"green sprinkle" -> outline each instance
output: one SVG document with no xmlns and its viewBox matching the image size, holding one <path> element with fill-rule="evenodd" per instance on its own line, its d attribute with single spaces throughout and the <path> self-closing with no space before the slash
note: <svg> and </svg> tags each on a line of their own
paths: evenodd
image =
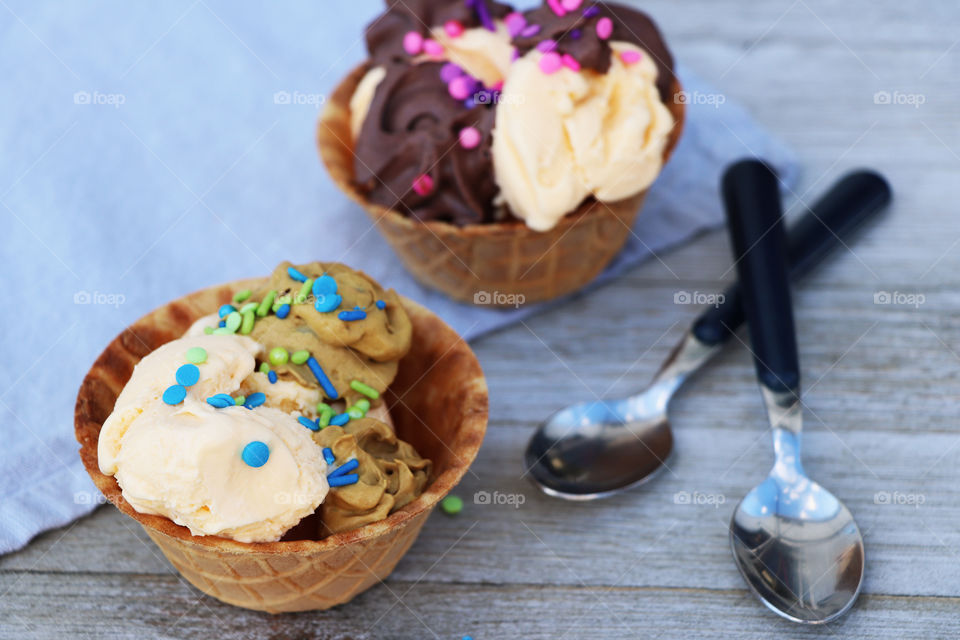
<svg viewBox="0 0 960 640">
<path fill-rule="evenodd" d="M 204 363 L 207 359 L 207 351 L 201 347 L 192 347 L 187 350 L 186 355 L 186 359 L 189 363 L 198 364 Z"/>
<path fill-rule="evenodd" d="M 225 321 L 225 327 L 229 333 L 235 333 L 239 329 L 242 322 L 242 317 L 239 312 L 233 311 L 226 316 Z"/>
<path fill-rule="evenodd" d="M 264 299 L 259 305 L 256 311 L 256 315 L 259 317 L 266 317 L 272 306 L 277 293 L 276 290 L 272 290 L 267 293 Z"/>
<path fill-rule="evenodd" d="M 277 366 L 283 366 L 288 362 L 289 356 L 288 351 L 282 347 L 275 347 L 269 351 L 269 360 L 272 365 Z"/>
<path fill-rule="evenodd" d="M 368 385 L 357 380 L 350 381 L 350 386 L 353 390 L 366 396 L 371 399 L 375 400 L 379 398 L 379 392 Z"/>
<path fill-rule="evenodd" d="M 237 292 L 233 297 L 233 301 L 238 303 L 242 302 L 246 300 L 251 296 L 252 292 L 250 289 L 245 289 Z"/>
<path fill-rule="evenodd" d="M 347 413 L 351 419 L 359 419 L 364 417 L 364 412 L 355 406 L 348 408 Z"/>
<path fill-rule="evenodd" d="M 242 406 L 246 400 L 246 397 L 243 395 L 239 395 L 234 397 L 234 401 L 237 406 Z"/>
<path fill-rule="evenodd" d="M 299 350 L 290 355 L 290 361 L 295 364 L 302 365 L 308 360 L 310 356 L 310 352 L 307 350 Z"/>
<path fill-rule="evenodd" d="M 448 515 L 455 515 L 460 513 L 463 508 L 463 501 L 460 497 L 453 495 L 448 495 L 440 502 L 440 507 L 443 512 Z"/>
<path fill-rule="evenodd" d="M 320 428 L 328 427 L 334 414 L 333 410 L 331 408 L 329 411 L 325 411 L 320 414 L 318 421 Z"/>
<path fill-rule="evenodd" d="M 293 300 L 291 295 L 285 295 L 276 299 L 273 304 L 272 309 L 275 313 L 282 305 L 287 304 L 292 304 Z"/>
<path fill-rule="evenodd" d="M 206 335 L 210 335 L 214 333 L 214 327 L 209 327 L 209 326 L 204 328 L 204 332 Z"/>
<path fill-rule="evenodd" d="M 271 370 L 270 365 L 266 362 L 262 362 L 259 367 L 259 371 L 262 373 L 266 374 Z"/>
<path fill-rule="evenodd" d="M 243 306 L 239 311 L 242 315 L 243 314 L 250 311 L 255 311 L 259 306 L 259 302 L 250 302 Z"/>
<path fill-rule="evenodd" d="M 361 410 L 365 415 L 369 411 L 370 407 L 370 401 L 366 398 L 361 398 L 353 405 L 357 408 Z"/>
<path fill-rule="evenodd" d="M 226 327 L 218 327 L 212 331 L 212 335 L 231 335 L 235 333 L 235 331 L 232 331 Z"/>
<path fill-rule="evenodd" d="M 242 313 L 242 323 L 240 329 L 240 334 L 247 335 L 251 333 L 254 327 L 255 319 L 254 311 L 250 310 Z"/>
<path fill-rule="evenodd" d="M 304 281 L 299 292 L 294 300 L 298 304 L 302 304 L 306 302 L 307 297 L 310 293 L 313 285 L 314 279 L 309 278 L 305 281 Z"/>
<path fill-rule="evenodd" d="M 332 407 L 327 404 L 323 402 L 319 402 L 316 406 L 316 410 L 319 415 L 325 412 L 332 411 Z"/>
</svg>

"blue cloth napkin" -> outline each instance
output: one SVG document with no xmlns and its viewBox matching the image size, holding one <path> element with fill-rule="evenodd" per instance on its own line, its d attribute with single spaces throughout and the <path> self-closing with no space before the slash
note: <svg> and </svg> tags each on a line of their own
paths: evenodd
<svg viewBox="0 0 960 640">
<path fill-rule="evenodd" d="M 437 312 L 469 339 L 537 312 L 539 305 L 501 312 L 454 303 L 415 284 L 358 207 L 347 200 L 324 173 L 314 145 L 315 122 L 325 95 L 365 55 L 360 31 L 382 6 L 378 1 L 339 3 L 334 14 L 327 2 L 233 3 L 227 0 L 55 3 L 7 0 L 0 7 L 0 208 L 4 311 L 0 342 L 3 359 L 0 380 L 0 554 L 17 549 L 41 531 L 65 524 L 89 512 L 101 499 L 80 463 L 72 424 L 75 395 L 84 374 L 105 345 L 126 326 L 156 306 L 198 288 L 269 272 L 278 261 L 340 260 L 355 266 Z M 689 107 L 686 131 L 674 157 L 653 188 L 629 244 L 596 284 L 604 283 L 634 264 L 723 222 L 716 189 L 723 165 L 742 155 L 761 155 L 773 161 L 788 184 L 797 176 L 794 156 L 756 125 L 743 109 L 681 67 Z"/>
</svg>

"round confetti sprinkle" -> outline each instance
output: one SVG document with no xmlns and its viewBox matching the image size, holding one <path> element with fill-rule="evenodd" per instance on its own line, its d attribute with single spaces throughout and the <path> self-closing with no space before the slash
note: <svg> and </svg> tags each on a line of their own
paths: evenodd
<svg viewBox="0 0 960 640">
<path fill-rule="evenodd" d="M 255 392 L 246 397 L 245 401 L 243 404 L 246 408 L 251 409 L 258 407 L 264 404 L 266 397 L 264 393 L 260 392 Z"/>
<path fill-rule="evenodd" d="M 406 33 L 403 39 L 403 47 L 405 52 L 409 55 L 414 56 L 419 54 L 423 51 L 424 39 L 420 33 L 413 31 L 411 31 Z"/>
<path fill-rule="evenodd" d="M 226 316 L 225 321 L 225 328 L 229 330 L 231 333 L 235 333 L 239 329 L 242 322 L 242 317 L 239 312 L 234 311 Z"/>
<path fill-rule="evenodd" d="M 196 364 L 201 364 L 207 361 L 207 353 L 205 349 L 201 347 L 192 347 L 187 350 L 186 355 L 186 360 L 191 363 Z"/>
<path fill-rule="evenodd" d="M 386 303 L 382 300 L 378 300 L 376 303 L 376 307 L 381 310 L 385 309 L 386 305 Z"/>
<path fill-rule="evenodd" d="M 549 75 L 558 72 L 563 67 L 562 58 L 557 52 L 550 52 L 543 55 L 540 59 L 538 64 L 542 72 Z"/>
<path fill-rule="evenodd" d="M 207 403 L 216 408 L 223 408 L 231 406 L 234 406 L 235 403 L 233 398 L 227 394 L 221 393 L 207 398 Z"/>
<path fill-rule="evenodd" d="M 322 313 L 332 312 L 338 308 L 342 302 L 342 296 L 335 293 L 322 293 L 320 294 L 316 294 L 316 299 L 314 305 L 316 311 Z"/>
<path fill-rule="evenodd" d="M 307 278 L 304 274 L 294 267 L 290 266 L 287 271 L 289 276 L 293 279 L 299 282 L 303 282 L 307 280 Z"/>
<path fill-rule="evenodd" d="M 620 57 L 623 63 L 629 66 L 637 63 L 641 60 L 642 56 L 640 52 L 634 51 L 624 51 L 620 53 Z"/>
<path fill-rule="evenodd" d="M 260 441 L 252 441 L 245 446 L 241 456 L 243 460 L 248 466 L 256 468 L 262 467 L 268 461 L 270 453 L 269 447 L 264 443 Z"/>
<path fill-rule="evenodd" d="M 276 313 L 277 318 L 281 319 L 285 319 L 289 315 L 290 311 L 290 304 L 283 303 L 278 309 Z"/>
<path fill-rule="evenodd" d="M 236 311 L 235 306 L 228 304 L 224 304 L 219 308 L 218 313 L 219 317 L 223 318 L 229 314 Z"/>
<path fill-rule="evenodd" d="M 172 385 L 165 390 L 162 396 L 162 400 L 169 405 L 178 405 L 186 398 L 186 388 L 179 384 L 175 385 Z"/>
<path fill-rule="evenodd" d="M 195 364 L 185 364 L 177 369 L 175 376 L 177 383 L 187 388 L 199 382 L 200 372 L 198 368 Z"/>
<path fill-rule="evenodd" d="M 462 147 L 466 149 L 474 149 L 480 144 L 482 136 L 478 129 L 472 126 L 468 126 L 460 130 L 459 135 L 459 141 Z M 378 305 L 382 303 L 382 301 L 378 301 Z"/>
<path fill-rule="evenodd" d="M 448 20 L 444 25 L 444 30 L 447 35 L 452 38 L 457 38 L 464 34 L 464 28 L 462 24 L 458 21 L 454 20 Z"/>
<path fill-rule="evenodd" d="M 455 515 L 460 513 L 463 508 L 463 499 L 454 495 L 448 495 L 440 503 L 441 510 L 448 515 Z"/>
<path fill-rule="evenodd" d="M 448 83 L 448 91 L 451 97 L 460 101 L 467 99 L 473 91 L 474 83 L 470 77 L 463 75 L 455 78 Z"/>
<path fill-rule="evenodd" d="M 278 379 L 276 372 L 271 370 L 267 373 L 269 382 L 272 384 L 276 383 Z"/>
<path fill-rule="evenodd" d="M 336 294 L 338 290 L 338 285 L 336 280 L 331 275 L 323 274 L 314 281 L 312 289 L 314 295 L 329 294 Z"/>
<path fill-rule="evenodd" d="M 289 353 L 284 347 L 276 347 L 271 349 L 268 356 L 270 364 L 277 366 L 285 365 L 289 359 Z"/>
<path fill-rule="evenodd" d="M 305 427 L 313 431 L 319 431 L 320 427 L 319 427 L 318 423 L 304 416 L 298 417 L 298 422 Z"/>
<path fill-rule="evenodd" d="M 237 303 L 241 303 L 248 299 L 252 295 L 252 291 L 249 289 L 245 289 L 234 293 L 233 301 Z"/>
<path fill-rule="evenodd" d="M 596 32 L 598 37 L 602 40 L 606 40 L 610 38 L 613 32 L 613 21 L 608 17 L 604 16 L 599 19 L 596 26 Z"/>
<path fill-rule="evenodd" d="M 310 352 L 307 350 L 300 350 L 293 352 L 290 357 L 290 361 L 295 364 L 301 365 L 307 362 L 310 357 Z"/>
<path fill-rule="evenodd" d="M 463 69 L 458 65 L 451 62 L 447 62 L 441 67 L 440 74 L 441 80 L 445 83 L 450 83 L 455 79 L 464 75 Z"/>
<path fill-rule="evenodd" d="M 433 178 L 428 174 L 422 174 L 415 178 L 412 185 L 413 190 L 420 196 L 426 196 L 433 192 L 434 184 Z"/>
<path fill-rule="evenodd" d="M 561 59 L 564 66 L 570 69 L 575 72 L 579 72 L 581 69 L 581 65 L 574 57 L 569 54 L 563 54 Z"/>
</svg>

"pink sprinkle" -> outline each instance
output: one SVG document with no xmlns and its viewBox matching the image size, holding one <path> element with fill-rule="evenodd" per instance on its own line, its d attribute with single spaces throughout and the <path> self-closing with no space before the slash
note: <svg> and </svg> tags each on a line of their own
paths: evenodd
<svg viewBox="0 0 960 640">
<path fill-rule="evenodd" d="M 444 29 L 447 35 L 452 38 L 457 38 L 461 36 L 464 32 L 464 28 L 462 24 L 458 21 L 454 20 L 448 20 L 444 25 Z"/>
<path fill-rule="evenodd" d="M 541 26 L 538 24 L 529 24 L 521 31 L 520 35 L 523 37 L 532 37 L 538 34 L 541 30 Z"/>
<path fill-rule="evenodd" d="M 629 66 L 638 63 L 641 59 L 642 56 L 640 52 L 634 51 L 624 51 L 620 53 L 620 57 L 623 63 Z"/>
<path fill-rule="evenodd" d="M 412 184 L 413 189 L 419 196 L 426 196 L 433 192 L 434 186 L 433 178 L 428 174 L 421 174 L 415 178 Z"/>
<path fill-rule="evenodd" d="M 433 39 L 426 39 L 423 43 L 423 51 L 432 58 L 441 58 L 444 54 L 444 49 L 442 45 Z"/>
<path fill-rule="evenodd" d="M 424 38 L 419 32 L 411 31 L 405 34 L 403 41 L 403 47 L 407 54 L 414 56 L 422 52 L 424 43 Z"/>
<path fill-rule="evenodd" d="M 462 101 L 469 97 L 473 88 L 471 79 L 467 76 L 461 76 L 454 79 L 449 83 L 448 88 L 449 93 L 454 100 Z"/>
<path fill-rule="evenodd" d="M 562 5 L 565 10 L 571 12 L 575 11 L 579 8 L 582 3 L 582 0 L 562 0 Z"/>
<path fill-rule="evenodd" d="M 520 12 L 512 12 L 503 19 L 505 24 L 511 37 L 516 37 L 523 30 L 526 25 L 526 19 Z"/>
<path fill-rule="evenodd" d="M 544 53 L 552 51 L 556 49 L 557 45 L 556 41 L 551 39 L 547 39 L 540 42 L 535 46 L 537 50 Z"/>
<path fill-rule="evenodd" d="M 562 65 L 568 68 L 575 72 L 579 72 L 581 69 L 581 65 L 574 57 L 569 54 L 563 54 L 562 59 Z"/>
<path fill-rule="evenodd" d="M 596 26 L 596 33 L 601 40 L 606 40 L 610 38 L 613 32 L 613 23 L 611 19 L 605 16 L 599 19 Z"/>
<path fill-rule="evenodd" d="M 550 75 L 560 70 L 563 66 L 562 57 L 556 52 L 550 52 L 543 54 L 539 61 L 539 67 L 543 73 Z"/>
<path fill-rule="evenodd" d="M 500 91 L 502 90 L 504 85 L 504 81 L 500 80 L 489 88 L 496 91 Z"/>
<path fill-rule="evenodd" d="M 460 130 L 459 135 L 459 141 L 462 147 L 466 149 L 474 149 L 480 144 L 482 136 L 478 129 L 471 126 L 470 127 L 466 127 Z"/>
<path fill-rule="evenodd" d="M 562 5 L 561 6 L 560 0 L 547 0 L 547 3 L 549 6 L 558 17 L 563 17 L 566 13 L 566 11 Z"/>
</svg>

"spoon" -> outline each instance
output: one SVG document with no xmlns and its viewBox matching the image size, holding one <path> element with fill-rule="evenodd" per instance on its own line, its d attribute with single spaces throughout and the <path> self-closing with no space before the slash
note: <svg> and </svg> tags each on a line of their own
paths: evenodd
<svg viewBox="0 0 960 640">
<path fill-rule="evenodd" d="M 532 436 L 525 453 L 524 466 L 532 481 L 549 495 L 570 500 L 588 500 L 607 497 L 645 482 L 664 466 L 673 449 L 673 437 L 667 415 L 669 402 L 688 377 L 716 354 L 744 321 L 739 287 L 735 284 L 725 292 L 722 304 L 706 309 L 681 340 L 646 390 L 631 398 L 580 403 L 559 411 L 546 420 Z M 808 271 L 857 226 L 889 203 L 892 193 L 885 179 L 875 172 L 861 170 L 846 175 L 793 225 L 789 233 L 788 252 L 792 277 L 799 277 Z"/>
<path fill-rule="evenodd" d="M 835 496 L 805 475 L 801 460 L 802 407 L 800 397 L 800 370 L 793 316 L 777 179 L 765 163 L 746 159 L 730 167 L 723 178 L 723 193 L 757 374 L 773 434 L 775 462 L 766 480 L 750 491 L 738 505 L 730 523 L 730 540 L 736 564 L 752 591 L 774 612 L 797 623 L 825 623 L 845 613 L 858 596 L 863 579 L 864 551 L 862 535 L 849 511 Z"/>
</svg>

